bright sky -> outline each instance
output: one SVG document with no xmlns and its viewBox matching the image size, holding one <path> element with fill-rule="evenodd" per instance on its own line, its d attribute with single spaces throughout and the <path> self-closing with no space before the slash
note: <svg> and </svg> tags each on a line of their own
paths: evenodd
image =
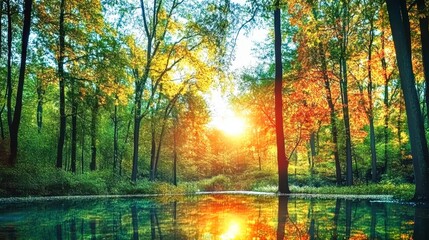
<svg viewBox="0 0 429 240">
<path fill-rule="evenodd" d="M 229 105 L 227 97 L 228 93 L 224 93 L 219 89 L 213 89 L 210 94 L 208 100 L 211 112 L 212 120 L 209 125 L 210 126 L 215 127 L 231 135 L 238 135 L 244 132 L 246 129 L 245 119 L 240 118 Z M 261 42 L 266 38 L 267 30 L 256 29 L 253 30 L 247 35 L 242 31 L 239 36 L 235 48 L 235 57 L 230 69 L 232 73 L 240 73 L 245 68 L 255 66 L 258 60 L 258 58 L 251 53 L 256 46 L 256 43 Z M 239 77 L 239 74 L 235 74 L 235 77 Z M 232 81 L 237 82 L 237 78 Z"/>
</svg>

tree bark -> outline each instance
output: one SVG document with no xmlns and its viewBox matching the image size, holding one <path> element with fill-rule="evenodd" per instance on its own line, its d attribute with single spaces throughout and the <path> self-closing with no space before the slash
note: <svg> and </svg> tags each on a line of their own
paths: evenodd
<svg viewBox="0 0 429 240">
<path fill-rule="evenodd" d="M 141 95 L 136 91 L 138 91 L 136 88 L 135 101 L 136 103 L 134 117 L 134 129 L 133 150 L 133 161 L 132 168 L 131 181 L 135 183 L 137 179 L 138 169 L 138 159 L 139 153 L 138 155 L 139 147 L 140 128 L 141 120 Z"/>
<path fill-rule="evenodd" d="M 279 3 L 279 0 L 277 0 L 275 5 L 274 16 L 275 49 L 275 112 L 276 134 L 277 153 L 278 173 L 278 179 L 279 183 L 278 193 L 290 193 L 288 181 L 288 160 L 285 153 L 285 146 L 283 126 L 283 110 L 282 87 L 283 78 L 282 73 L 282 64 L 281 41 L 281 15 Z"/>
<path fill-rule="evenodd" d="M 389 173 L 388 158 L 388 147 L 389 137 L 388 133 L 389 123 L 389 88 L 388 83 L 389 85 L 390 78 L 387 73 L 386 53 L 385 52 L 385 39 L 386 41 L 385 32 L 384 15 L 384 11 L 383 9 L 382 23 L 382 27 L 380 39 L 381 41 L 381 63 L 383 71 L 384 87 L 383 105 L 384 113 L 384 167 L 387 173 L 388 171 Z"/>
<path fill-rule="evenodd" d="M 114 112 L 113 121 L 114 127 L 113 146 L 113 173 L 116 174 L 118 173 L 119 165 L 118 167 L 119 163 L 118 140 L 118 112 L 117 114 L 118 108 L 116 100 L 117 102 L 118 100 L 116 96 L 116 99 L 114 108 Z"/>
<path fill-rule="evenodd" d="M 12 40 L 13 36 L 12 27 L 12 18 L 11 5 L 10 0 L 6 0 L 7 24 L 7 92 L 7 120 L 9 128 L 9 132 L 11 130 L 12 120 L 12 87 Z"/>
<path fill-rule="evenodd" d="M 71 117 L 71 146 L 71 170 L 74 174 L 76 172 L 77 152 L 77 108 L 78 108 L 76 99 L 76 95 L 75 91 L 76 85 L 75 81 L 72 77 L 71 86 L 71 99 L 72 97 L 71 104 L 71 110 L 72 108 Z"/>
<path fill-rule="evenodd" d="M 331 131 L 333 146 L 334 160 L 335 164 L 336 176 L 336 182 L 338 186 L 342 183 L 341 168 L 338 149 L 338 133 L 336 120 L 335 107 L 332 97 L 331 89 L 330 84 L 330 80 L 328 76 L 327 70 L 326 55 L 321 43 L 319 46 L 321 65 L 322 63 L 322 71 L 326 96 L 330 112 L 330 119 Z"/>
<path fill-rule="evenodd" d="M 410 139 L 416 188 L 414 198 L 415 201 L 429 201 L 429 156 L 422 115 L 415 85 L 415 81 L 412 67 L 410 33 L 408 15 L 404 0 L 386 0 L 389 17 L 395 48 L 397 60 L 401 81 L 401 87 L 404 95 Z"/>
<path fill-rule="evenodd" d="M 21 119 L 22 107 L 22 101 L 24 84 L 25 76 L 26 64 L 28 43 L 29 39 L 31 22 L 32 0 L 24 0 L 24 22 L 22 36 L 21 59 L 19 76 L 15 106 L 13 119 L 10 130 L 10 155 L 9 164 L 14 165 L 17 159 L 18 145 L 18 137 L 19 127 Z"/>
<path fill-rule="evenodd" d="M 377 161 L 376 148 L 375 129 L 374 124 L 373 101 L 373 90 L 372 67 L 372 53 L 374 37 L 374 17 L 370 15 L 370 23 L 369 36 L 368 57 L 367 69 L 368 75 L 368 83 L 367 90 L 369 102 L 368 103 L 368 112 L 367 112 L 370 128 L 370 138 L 371 160 L 371 164 L 372 182 L 376 183 L 377 179 Z"/>
<path fill-rule="evenodd" d="M 349 10 L 347 1 L 342 1 L 342 14 L 341 47 L 340 60 L 339 58 L 340 66 L 340 79 L 341 93 L 343 109 L 343 116 L 345 128 L 346 148 L 346 182 L 348 186 L 353 185 L 352 152 L 351 142 L 350 121 L 349 112 L 348 89 L 347 56 L 348 35 L 347 30 L 349 22 Z"/>
<path fill-rule="evenodd" d="M 99 106 L 98 99 L 97 94 L 98 96 L 98 90 L 96 91 L 96 95 L 94 98 L 92 113 L 91 120 L 91 159 L 90 168 L 91 172 L 96 170 L 97 148 L 97 125 L 98 127 L 97 121 Z"/>
<path fill-rule="evenodd" d="M 61 169 L 63 166 L 63 153 L 65 140 L 66 130 L 66 124 L 65 101 L 65 80 L 64 65 L 65 39 L 65 28 L 64 24 L 65 6 L 65 0 L 61 0 L 60 5 L 59 30 L 59 47 L 58 66 L 59 88 L 59 98 L 60 124 L 57 151 L 56 167 Z"/>
</svg>

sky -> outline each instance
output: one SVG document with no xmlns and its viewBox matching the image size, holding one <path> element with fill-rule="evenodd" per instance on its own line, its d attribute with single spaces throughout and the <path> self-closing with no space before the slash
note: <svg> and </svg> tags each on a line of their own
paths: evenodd
<svg viewBox="0 0 429 240">
<path fill-rule="evenodd" d="M 242 31 L 238 37 L 237 42 L 235 48 L 235 58 L 231 65 L 230 71 L 233 73 L 239 73 L 245 68 L 253 66 L 257 66 L 256 65 L 258 61 L 258 57 L 252 54 L 252 50 L 256 47 L 256 43 L 263 41 L 266 37 L 267 33 L 267 30 L 261 29 L 255 29 L 246 34 Z M 213 88 L 210 93 L 208 98 L 208 102 L 210 109 L 212 120 L 209 125 L 210 126 L 217 127 L 226 125 L 231 124 L 235 121 L 237 121 L 237 115 L 234 111 L 229 104 L 228 99 L 228 95 L 232 93 L 224 93 L 218 88 Z M 239 77 L 239 74 L 235 74 L 235 77 Z M 238 81 L 238 79 L 233 79 L 233 81 Z"/>
</svg>

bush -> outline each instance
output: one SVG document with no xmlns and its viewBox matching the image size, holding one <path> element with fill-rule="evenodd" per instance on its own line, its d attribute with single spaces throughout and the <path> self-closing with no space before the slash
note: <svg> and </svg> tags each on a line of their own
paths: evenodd
<svg viewBox="0 0 429 240">
<path fill-rule="evenodd" d="M 0 168 L 0 187 L 4 195 L 2 196 L 18 196 L 41 195 L 54 195 L 63 194 L 69 187 L 69 178 L 67 173 L 61 170 L 59 170 L 53 167 L 45 166 L 36 166 L 28 164 L 18 164 L 17 166 L 10 168 Z"/>
<path fill-rule="evenodd" d="M 222 175 L 218 175 L 209 179 L 203 180 L 202 180 L 199 185 L 201 190 L 206 191 L 221 191 L 230 189 L 231 185 L 231 180 L 226 176 Z"/>
</svg>

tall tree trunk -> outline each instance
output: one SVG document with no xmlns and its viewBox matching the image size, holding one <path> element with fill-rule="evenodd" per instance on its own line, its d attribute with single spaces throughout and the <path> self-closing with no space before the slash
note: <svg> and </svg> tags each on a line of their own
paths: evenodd
<svg viewBox="0 0 429 240">
<path fill-rule="evenodd" d="M 71 110 L 72 108 L 71 117 L 71 146 L 71 170 L 74 174 L 76 172 L 76 168 L 77 150 L 77 108 L 78 108 L 76 99 L 76 95 L 75 91 L 76 85 L 75 81 L 72 77 L 71 86 L 71 96 L 72 100 L 71 101 Z"/>
<path fill-rule="evenodd" d="M 12 33 L 13 35 L 12 28 L 12 19 L 11 4 L 11 0 L 6 0 L 7 23 L 7 92 L 7 120 L 9 128 L 9 132 L 11 127 L 13 118 L 12 117 L 13 114 L 12 109 L 12 94 L 13 96 L 12 89 L 12 37 L 13 39 Z"/>
<path fill-rule="evenodd" d="M 118 167 L 119 162 L 118 143 L 118 115 L 117 110 L 118 112 L 118 106 L 117 102 L 118 100 L 116 95 L 116 99 L 114 108 L 114 112 L 113 121 L 114 127 L 113 146 L 113 170 L 114 174 L 116 174 L 118 173 L 119 165 Z"/>
<path fill-rule="evenodd" d="M 372 67 L 372 53 L 374 37 L 374 16 L 370 16 L 370 22 L 369 37 L 370 35 L 368 50 L 368 64 L 367 62 L 368 81 L 367 92 L 369 101 L 368 106 L 368 111 L 367 113 L 370 126 L 370 138 L 371 160 L 371 164 L 372 182 L 377 182 L 377 165 L 376 144 L 374 124 L 373 99 L 373 90 Z"/>
<path fill-rule="evenodd" d="M 352 154 L 350 125 L 348 93 L 348 84 L 347 61 L 347 53 L 348 37 L 349 13 L 348 1 L 342 0 L 342 29 L 341 42 L 340 65 L 340 77 L 341 93 L 343 109 L 343 116 L 345 128 L 346 152 L 346 182 L 348 186 L 354 185 L 353 184 Z"/>
<path fill-rule="evenodd" d="M 173 130 L 174 130 L 173 135 L 173 183 L 176 187 L 177 185 L 177 161 L 178 155 L 177 146 L 178 142 L 177 141 L 178 122 L 178 118 L 177 115 L 174 119 L 174 123 Z"/>
<path fill-rule="evenodd" d="M 133 150 L 133 159 L 132 166 L 131 181 L 135 183 L 137 179 L 138 169 L 138 163 L 139 153 L 138 155 L 139 149 L 139 144 L 141 117 L 141 100 L 142 102 L 141 96 L 138 91 L 139 90 L 136 90 L 135 97 L 136 107 L 135 105 L 134 122 L 134 129 Z"/>
<path fill-rule="evenodd" d="M 312 132 L 310 136 L 310 151 L 311 155 L 310 160 L 311 158 L 310 165 L 310 173 L 313 174 L 314 170 L 314 162 L 316 155 L 316 141 L 315 132 Z"/>
<path fill-rule="evenodd" d="M 65 9 L 65 0 L 61 0 L 60 5 L 59 30 L 59 47 L 58 66 L 59 88 L 59 101 L 60 121 L 60 125 L 57 149 L 57 153 L 56 166 L 58 168 L 62 168 L 63 164 L 63 153 L 65 140 L 66 130 L 66 124 L 65 101 L 65 80 L 64 65 L 65 39 L 65 25 L 64 21 Z"/>
<path fill-rule="evenodd" d="M 42 126 L 43 120 L 42 122 L 43 112 L 43 97 L 44 91 L 42 88 L 42 86 L 38 86 L 37 91 L 38 98 L 37 105 L 37 113 L 36 117 L 37 119 L 37 123 L 38 133 L 41 133 Z"/>
<path fill-rule="evenodd" d="M 156 154 L 156 132 L 155 128 L 154 117 L 152 113 L 151 126 L 151 142 L 150 161 L 150 175 L 149 177 L 150 181 L 154 181 L 155 179 L 155 171 L 154 173 Z M 153 114 L 153 111 L 152 112 Z"/>
<path fill-rule="evenodd" d="M 417 4 L 419 15 L 419 21 L 421 37 L 423 67 L 425 80 L 425 101 L 427 112 L 428 112 L 426 120 L 429 127 L 429 25 L 427 7 L 425 1 L 426 0 L 417 0 Z"/>
<path fill-rule="evenodd" d="M 2 46 L 3 41 L 2 34 L 2 20 L 4 1 L 2 0 L 0 0 L 0 49 L 4 49 L 3 48 L 3 44 Z M 4 129 L 3 122 L 3 118 L 2 118 L 5 107 L 6 106 L 4 102 L 3 106 L 1 106 L 0 111 L 0 133 L 1 139 L 5 139 Z M 2 51 L 0 50 L 0 58 L 2 58 Z M 6 87 L 6 91 L 5 98 L 7 95 L 7 89 Z"/>
<path fill-rule="evenodd" d="M 388 171 L 389 173 L 388 158 L 388 146 L 389 138 L 388 134 L 389 122 L 389 89 L 388 85 L 390 80 L 390 78 L 387 73 L 387 67 L 385 47 L 385 43 L 386 39 L 385 35 L 384 12 L 386 10 L 382 10 L 382 29 L 380 38 L 381 42 L 381 63 L 383 71 L 384 87 L 383 105 L 384 113 L 384 167 L 387 173 Z"/>
<path fill-rule="evenodd" d="M 338 186 L 342 183 L 341 168 L 338 149 L 338 133 L 336 119 L 335 106 L 333 101 L 331 89 L 330 84 L 330 80 L 327 71 L 326 55 L 321 42 L 320 42 L 319 47 L 321 64 L 324 83 L 325 93 L 326 91 L 326 96 L 330 112 L 330 119 L 331 131 L 333 146 L 333 150 L 335 166 L 336 174 L 336 182 Z"/>
<path fill-rule="evenodd" d="M 425 134 L 423 119 L 415 86 L 415 81 L 412 67 L 411 50 L 411 46 L 408 13 L 405 4 L 405 0 L 387 0 L 387 5 L 396 54 L 401 81 L 401 86 L 405 100 L 405 102 L 412 154 L 416 189 L 415 191 L 414 200 L 419 201 L 429 201 L 429 157 L 426 137 Z"/>
<path fill-rule="evenodd" d="M 274 16 L 275 49 L 275 113 L 276 135 L 277 153 L 278 171 L 278 175 L 279 187 L 278 189 L 279 193 L 290 193 L 288 181 L 288 160 L 285 153 L 285 146 L 283 126 L 283 111 L 282 88 L 283 77 L 282 74 L 282 64 L 281 41 L 281 15 L 279 3 L 279 0 L 277 0 L 275 5 Z"/>
<path fill-rule="evenodd" d="M 32 0 L 24 0 L 24 22 L 22 36 L 21 59 L 16 99 L 13 119 L 12 124 L 10 130 L 10 153 L 9 164 L 14 165 L 17 159 L 18 145 L 18 137 L 19 127 L 21 119 L 22 107 L 22 101 L 24 84 L 27 54 L 28 43 L 29 39 L 31 22 Z"/>
<path fill-rule="evenodd" d="M 97 125 L 98 127 L 97 120 L 99 108 L 98 97 L 97 98 L 98 93 L 98 89 L 96 95 L 94 98 L 92 113 L 91 120 L 91 157 L 90 170 L 95 172 L 96 168 L 97 150 Z"/>
</svg>

